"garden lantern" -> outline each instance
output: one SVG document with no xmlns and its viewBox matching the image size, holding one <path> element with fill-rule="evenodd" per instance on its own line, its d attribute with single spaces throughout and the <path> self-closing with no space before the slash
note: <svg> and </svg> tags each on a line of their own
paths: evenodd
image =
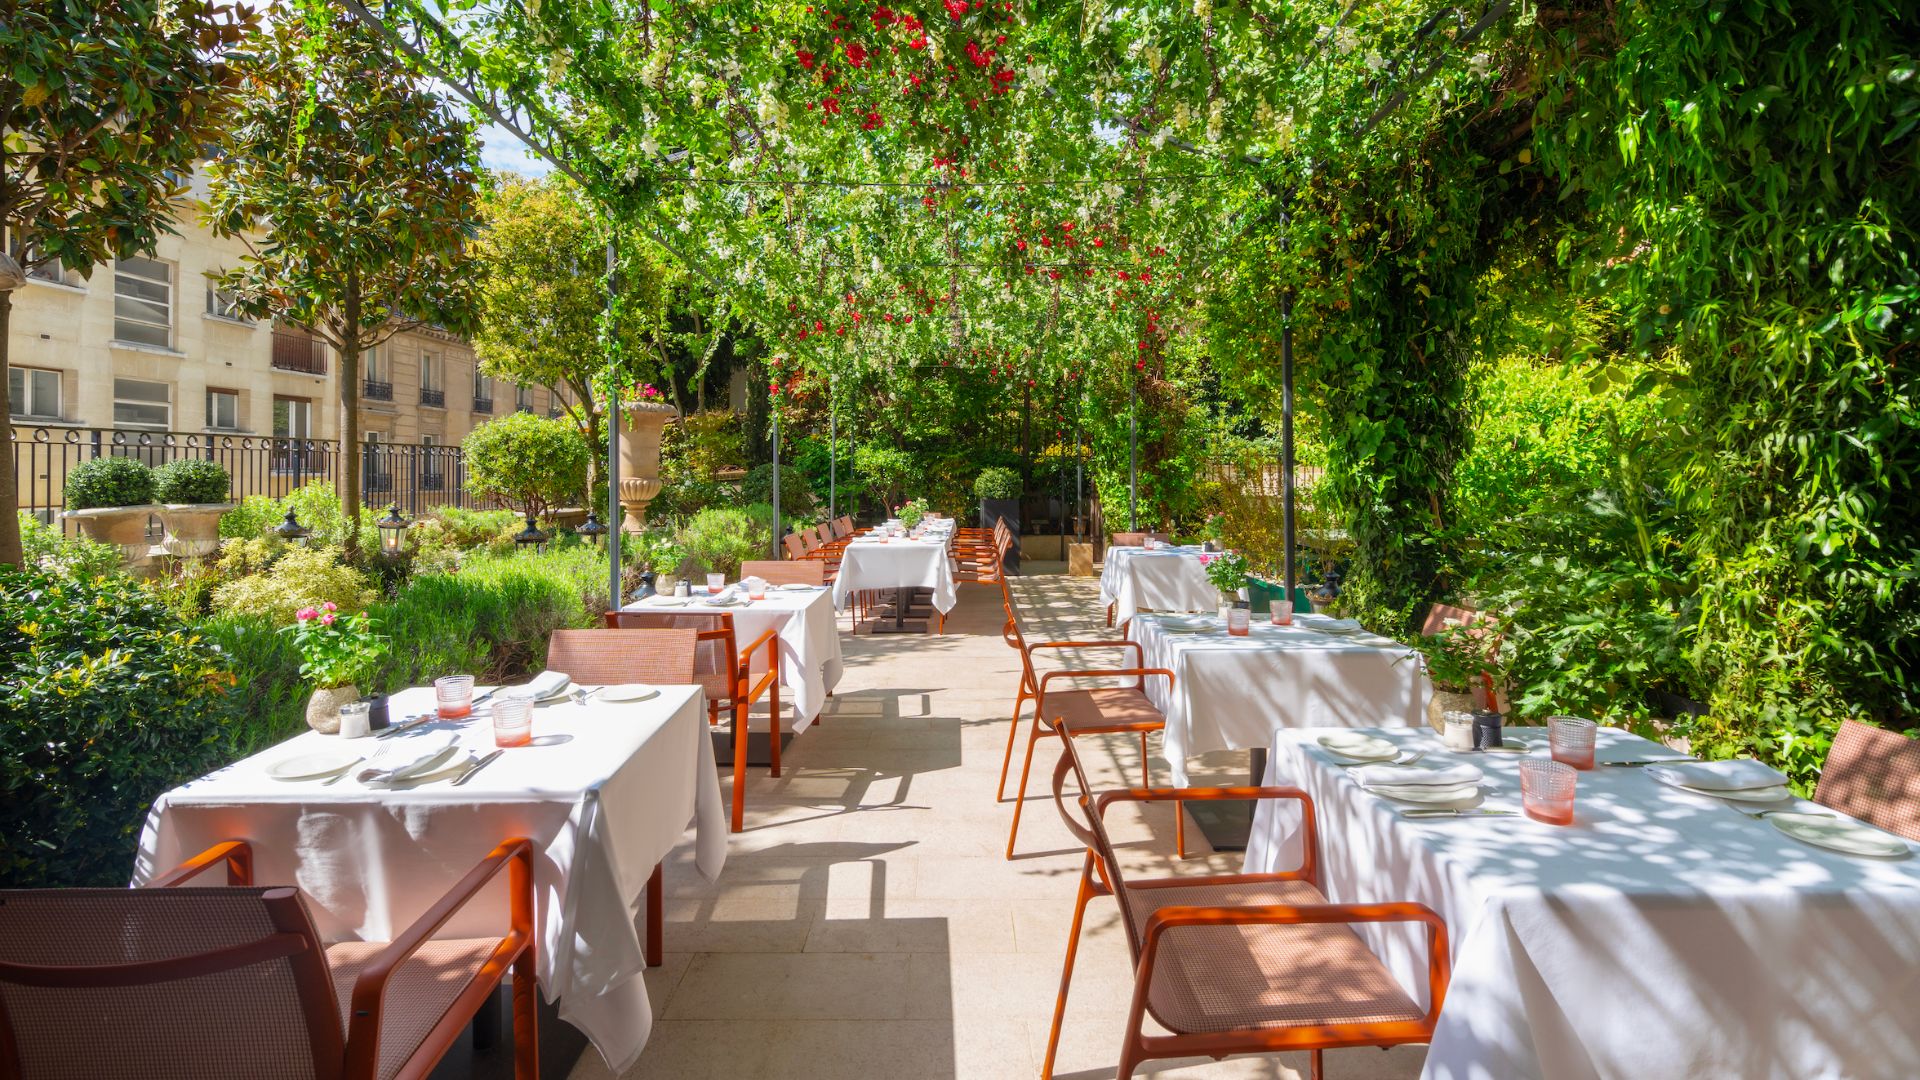
<svg viewBox="0 0 1920 1080">
<path fill-rule="evenodd" d="M 289 508 L 286 513 L 284 521 L 273 529 L 275 534 L 284 540 L 291 542 L 306 540 L 310 535 L 310 530 L 297 522 L 293 508 Z"/>
<path fill-rule="evenodd" d="M 529 512 L 526 517 L 526 528 L 514 536 L 514 542 L 522 550 L 530 550 L 537 554 L 542 553 L 551 535 L 538 529 L 534 513 Z"/>
<path fill-rule="evenodd" d="M 412 522 L 398 514 L 397 504 L 390 504 L 389 513 L 376 521 L 380 534 L 383 554 L 389 557 L 398 557 L 402 552 L 406 533 Z"/>
<path fill-rule="evenodd" d="M 576 535 L 584 537 L 597 548 L 605 535 L 609 531 L 607 526 L 598 520 L 596 510 L 590 509 L 587 520 L 574 530 Z"/>
</svg>

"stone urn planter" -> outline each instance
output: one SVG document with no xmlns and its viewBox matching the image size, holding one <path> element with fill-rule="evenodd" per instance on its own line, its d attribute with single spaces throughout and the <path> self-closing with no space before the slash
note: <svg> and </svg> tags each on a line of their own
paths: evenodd
<svg viewBox="0 0 1920 1080">
<path fill-rule="evenodd" d="M 143 568 L 151 562 L 150 547 L 146 534 L 149 517 L 161 508 L 153 503 L 125 506 L 63 511 L 63 518 L 74 522 L 82 535 L 94 540 L 119 547 L 124 565 L 130 569 Z"/>
<path fill-rule="evenodd" d="M 162 546 L 171 555 L 182 558 L 199 558 L 217 553 L 220 547 L 219 524 L 221 516 L 235 507 L 234 502 L 218 503 L 165 503 L 158 512 L 165 532 Z"/>
<path fill-rule="evenodd" d="M 665 425 L 679 414 L 673 406 L 661 402 L 642 401 L 622 405 L 621 420 L 619 500 L 626 514 L 622 529 L 631 534 L 644 529 L 647 504 L 658 495 L 661 488 L 659 474 L 661 439 Z"/>
<path fill-rule="evenodd" d="M 1474 694 L 1435 687 L 1428 702 L 1427 713 L 1430 724 L 1436 732 L 1445 732 L 1444 715 L 1449 712 L 1472 712 L 1480 707 Z"/>
<path fill-rule="evenodd" d="M 339 708 L 343 705 L 359 700 L 361 694 L 353 684 L 343 686 L 316 688 L 309 700 L 306 710 L 306 720 L 313 731 L 329 735 L 337 734 L 339 730 Z"/>
</svg>

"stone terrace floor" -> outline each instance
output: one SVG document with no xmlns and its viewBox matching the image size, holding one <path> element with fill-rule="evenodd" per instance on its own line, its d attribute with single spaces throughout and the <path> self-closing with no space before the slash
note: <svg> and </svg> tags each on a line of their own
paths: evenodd
<svg viewBox="0 0 1920 1080">
<path fill-rule="evenodd" d="M 777 781 L 758 768 L 749 776 L 746 831 L 732 837 L 726 871 L 710 884 L 693 867 L 689 841 L 666 863 L 666 963 L 647 974 L 657 1021 L 649 1045 L 627 1080 L 894 1078 L 912 1080 L 1028 1080 L 1039 1075 L 1082 856 L 1045 794 L 1058 750 L 1040 744 L 1015 861 L 1002 858 L 1013 806 L 994 797 L 1017 680 L 1018 658 L 999 636 L 1003 618 L 997 588 L 965 586 L 943 636 L 844 636 L 846 671 L 821 723 L 792 741 Z M 1113 1077 L 1133 976 L 1114 902 L 1102 897 L 1091 904 L 1055 1075 L 1066 1080 Z M 1030 640 L 1107 637 L 1094 579 L 1070 579 L 1043 563 L 1014 581 Z M 1143 875 L 1236 871 L 1238 854 L 1213 854 L 1190 825 L 1188 860 L 1174 859 L 1171 808 L 1119 806 L 1109 816 L 1128 869 Z M 1148 1063 L 1137 1076 L 1223 1080 L 1305 1076 L 1305 1054 L 1264 1058 Z M 1329 1051 L 1329 1078 L 1398 1078 L 1418 1075 L 1423 1049 Z M 1118 735 L 1086 745 L 1100 785 L 1138 783 L 1138 741 Z M 1243 756 L 1204 762 L 1193 782 L 1242 782 Z M 572 1074 L 574 1080 L 602 1080 L 610 1074 L 591 1048 Z M 1112 665 L 1118 655 L 1091 653 L 1080 666 Z M 1153 779 L 1168 782 L 1153 736 Z"/>
</svg>

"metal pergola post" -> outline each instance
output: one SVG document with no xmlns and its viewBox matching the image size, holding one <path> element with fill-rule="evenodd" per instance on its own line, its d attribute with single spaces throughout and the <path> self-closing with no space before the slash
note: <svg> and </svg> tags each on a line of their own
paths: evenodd
<svg viewBox="0 0 1920 1080">
<path fill-rule="evenodd" d="M 1283 569 L 1284 601 L 1291 611 L 1296 583 L 1295 536 L 1295 495 L 1294 376 L 1291 323 L 1293 297 L 1292 288 L 1283 288 L 1281 297 L 1282 435 L 1281 459 L 1283 506 Z M 1286 231 L 1290 216 L 1284 209 L 1281 214 L 1280 250 L 1284 255 L 1288 245 Z"/>
<path fill-rule="evenodd" d="M 619 490 L 620 476 L 619 450 L 621 421 L 617 337 L 615 322 L 617 288 L 617 231 L 608 240 L 606 252 L 607 355 L 608 385 L 606 412 L 607 435 L 608 529 L 610 604 L 616 610 L 622 606 L 622 538 L 624 521 L 620 514 Z"/>
<path fill-rule="evenodd" d="M 829 511 L 829 522 L 837 520 L 837 378 L 830 378 L 829 390 L 830 474 Z"/>
<path fill-rule="evenodd" d="M 1137 406 L 1138 374 L 1137 370 L 1130 382 L 1129 423 L 1129 476 L 1128 499 L 1128 532 L 1137 531 L 1136 513 L 1137 495 Z"/>
<path fill-rule="evenodd" d="M 777 394 L 771 396 L 770 409 L 772 420 L 771 444 L 772 456 L 772 493 L 773 513 L 771 558 L 778 560 L 781 556 L 782 540 L 783 536 L 780 489 L 781 469 L 779 399 Z"/>
</svg>

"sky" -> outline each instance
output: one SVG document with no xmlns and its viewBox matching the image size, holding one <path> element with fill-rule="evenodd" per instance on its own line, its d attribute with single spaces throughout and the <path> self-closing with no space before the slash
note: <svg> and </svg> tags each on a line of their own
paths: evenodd
<svg viewBox="0 0 1920 1080">
<path fill-rule="evenodd" d="M 490 170 L 502 172 L 514 172 L 529 176 L 543 175 L 550 171 L 550 165 L 527 149 L 519 139 L 506 129 L 496 124 L 487 123 L 476 132 L 481 145 L 481 163 Z"/>
</svg>

